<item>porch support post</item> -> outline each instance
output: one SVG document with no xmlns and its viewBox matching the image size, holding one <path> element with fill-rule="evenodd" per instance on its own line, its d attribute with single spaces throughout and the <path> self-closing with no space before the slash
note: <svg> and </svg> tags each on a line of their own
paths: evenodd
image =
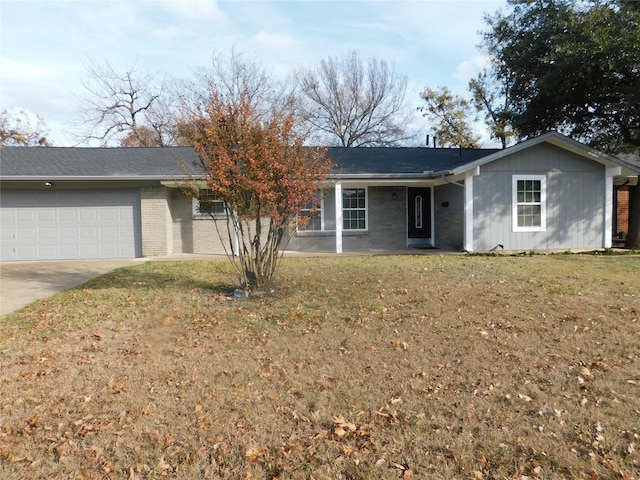
<svg viewBox="0 0 640 480">
<path fill-rule="evenodd" d="M 342 245 L 343 223 L 342 200 L 342 186 L 341 182 L 337 181 L 334 188 L 335 190 L 335 218 L 336 224 L 335 228 L 336 240 L 336 253 L 342 253 Z"/>
<path fill-rule="evenodd" d="M 473 252 L 474 248 L 473 227 L 473 177 L 479 175 L 479 166 L 466 172 L 464 183 L 464 250 L 468 252 Z"/>
<path fill-rule="evenodd" d="M 430 204 L 431 210 L 429 213 L 431 225 L 431 247 L 435 247 L 435 237 L 437 232 L 435 230 L 435 186 L 430 186 Z"/>
<path fill-rule="evenodd" d="M 605 199 L 603 221 L 604 221 L 603 230 L 603 248 L 611 248 L 613 237 L 613 198 L 614 192 L 613 177 L 621 175 L 621 167 L 610 167 L 606 169 L 605 186 Z"/>
</svg>

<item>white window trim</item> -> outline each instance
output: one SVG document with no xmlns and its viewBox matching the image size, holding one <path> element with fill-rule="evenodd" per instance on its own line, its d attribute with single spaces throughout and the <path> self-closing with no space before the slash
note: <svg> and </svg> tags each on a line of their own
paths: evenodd
<svg viewBox="0 0 640 480">
<path fill-rule="evenodd" d="M 368 219 L 368 203 L 369 205 L 368 196 L 368 187 L 354 186 L 343 186 L 339 201 L 341 206 L 342 216 L 341 223 L 344 222 L 344 212 L 354 210 L 361 210 L 362 209 L 344 208 L 343 200 L 344 190 L 359 189 L 364 189 L 364 195 L 365 205 L 364 209 L 365 213 L 365 229 L 346 229 L 342 223 L 342 230 L 345 232 L 364 232 L 368 231 L 369 222 Z"/>
<path fill-rule="evenodd" d="M 199 209 L 200 202 L 199 198 L 193 197 L 192 198 L 192 216 L 198 218 L 211 218 L 211 214 L 204 212 L 200 212 Z M 228 215 L 222 214 L 215 214 L 214 217 L 217 218 L 224 218 Z"/>
<path fill-rule="evenodd" d="M 513 232 L 529 232 L 546 231 L 546 175 L 512 175 L 512 226 Z M 519 203 L 517 200 L 518 189 L 517 182 L 524 180 L 535 180 L 540 181 L 540 191 L 541 222 L 541 226 L 526 226 L 522 227 L 518 225 L 518 205 L 525 205 L 529 203 L 523 202 Z M 537 201 L 534 205 L 538 205 Z"/>
<path fill-rule="evenodd" d="M 320 230 L 313 230 L 305 228 L 300 229 L 298 225 L 296 228 L 298 232 L 325 232 L 325 216 L 324 214 L 325 210 L 324 201 L 324 197 L 322 197 L 319 204 L 318 208 L 315 212 L 320 214 L 321 226 Z M 309 209 L 302 208 L 300 212 L 309 211 Z"/>
</svg>

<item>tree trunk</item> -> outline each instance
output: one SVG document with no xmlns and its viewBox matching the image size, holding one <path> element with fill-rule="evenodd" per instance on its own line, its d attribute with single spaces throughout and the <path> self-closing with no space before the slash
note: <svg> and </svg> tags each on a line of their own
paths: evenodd
<svg viewBox="0 0 640 480">
<path fill-rule="evenodd" d="M 640 177 L 639 175 L 637 186 L 629 188 L 629 221 L 627 239 L 626 238 L 625 248 L 634 249 L 640 249 Z"/>
</svg>

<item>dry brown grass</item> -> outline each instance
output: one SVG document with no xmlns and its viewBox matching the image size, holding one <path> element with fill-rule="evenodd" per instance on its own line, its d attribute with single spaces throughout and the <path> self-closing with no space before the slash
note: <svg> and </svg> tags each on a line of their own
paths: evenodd
<svg viewBox="0 0 640 480">
<path fill-rule="evenodd" d="M 392 478 L 481 479 L 640 478 L 640 257 L 561 256 L 495 257 L 388 256 L 285 259 L 279 274 L 280 289 L 275 295 L 240 301 L 225 298 L 234 281 L 226 263 L 150 263 L 120 270 L 0 320 L 0 478 L 140 479 L 163 478 L 387 479 Z"/>
</svg>

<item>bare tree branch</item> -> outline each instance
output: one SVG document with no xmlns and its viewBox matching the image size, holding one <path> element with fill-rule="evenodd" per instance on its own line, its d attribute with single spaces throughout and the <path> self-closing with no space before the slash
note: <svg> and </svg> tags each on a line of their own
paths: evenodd
<svg viewBox="0 0 640 480">
<path fill-rule="evenodd" d="M 385 60 L 370 59 L 365 67 L 358 53 L 351 51 L 341 59 L 331 57 L 321 60 L 316 68 L 303 71 L 299 74 L 300 89 L 305 101 L 302 108 L 302 116 L 310 126 L 318 132 L 318 140 L 349 147 L 362 146 L 391 146 L 409 138 L 404 135 L 412 114 L 405 104 L 405 98 L 407 81 L 405 77 L 397 75 Z"/>
<path fill-rule="evenodd" d="M 78 98 L 79 121 L 75 125 L 82 130 L 76 137 L 83 143 L 90 143 L 96 141 L 102 146 L 117 144 L 131 146 L 163 146 L 175 143 L 174 120 L 170 100 L 166 94 L 167 79 L 138 71 L 135 64 L 124 73 L 119 73 L 108 63 L 101 65 L 92 60 L 85 64 L 88 77 L 82 82 L 86 93 Z"/>
</svg>

